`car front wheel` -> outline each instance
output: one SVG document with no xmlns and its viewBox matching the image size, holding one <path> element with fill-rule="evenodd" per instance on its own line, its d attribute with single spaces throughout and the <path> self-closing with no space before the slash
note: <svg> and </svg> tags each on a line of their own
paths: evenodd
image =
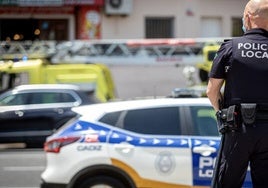
<svg viewBox="0 0 268 188">
<path fill-rule="evenodd" d="M 82 182 L 81 183 L 79 187 L 82 188 L 127 188 L 122 182 L 117 179 L 113 178 L 114 177 L 102 176 L 98 176 L 87 179 Z"/>
</svg>

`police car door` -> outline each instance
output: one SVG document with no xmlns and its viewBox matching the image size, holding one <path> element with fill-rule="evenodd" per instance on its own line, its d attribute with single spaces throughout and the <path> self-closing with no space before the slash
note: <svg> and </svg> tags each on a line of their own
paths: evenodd
<svg viewBox="0 0 268 188">
<path fill-rule="evenodd" d="M 215 167 L 215 162 L 220 143 L 220 136 L 218 132 L 216 119 L 214 110 L 211 106 L 199 105 L 194 105 L 196 106 L 185 107 L 185 116 L 188 121 L 187 131 L 190 137 L 191 134 L 192 159 L 193 173 L 193 186 L 210 186 L 213 174 L 213 170 Z M 243 187 L 252 187 L 249 168 L 247 174 Z"/>
<path fill-rule="evenodd" d="M 210 186 L 213 173 L 214 165 L 220 141 L 220 137 L 218 132 L 216 119 L 214 110 L 211 106 L 201 105 L 192 105 L 194 106 L 185 107 L 185 114 L 186 120 L 185 124 L 187 124 L 187 133 L 191 139 L 192 155 L 193 177 L 193 186 Z"/>
<path fill-rule="evenodd" d="M 183 116 L 181 109 L 178 107 L 161 107 L 157 108 L 139 109 L 134 110 L 124 111 L 121 115 L 120 119 L 117 123 L 118 129 L 113 130 L 108 142 L 113 144 L 109 151 L 113 165 L 117 166 L 127 173 L 134 181 L 137 187 L 178 187 L 178 185 L 192 185 L 192 163 L 189 137 L 181 136 L 182 131 L 181 124 L 181 116 Z"/>
</svg>

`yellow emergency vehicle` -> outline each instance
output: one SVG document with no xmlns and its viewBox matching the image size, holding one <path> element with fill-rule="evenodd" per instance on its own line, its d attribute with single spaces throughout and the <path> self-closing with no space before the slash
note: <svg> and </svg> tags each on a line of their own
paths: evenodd
<svg viewBox="0 0 268 188">
<path fill-rule="evenodd" d="M 208 80 L 208 74 L 211 68 L 213 60 L 220 46 L 220 44 L 208 44 L 203 47 L 202 52 L 204 60 L 203 62 L 197 63 L 197 66 L 199 70 L 199 77 L 202 82 L 207 82 Z"/>
<path fill-rule="evenodd" d="M 105 65 L 99 64 L 73 63 L 52 63 L 43 57 L 42 59 L 27 59 L 16 61 L 0 61 L 0 75 L 1 91 L 12 88 L 15 86 L 23 84 L 60 84 L 64 83 L 73 84 L 80 86 L 82 90 L 84 90 L 87 92 L 95 92 L 96 97 L 103 102 L 116 98 L 114 83 L 109 69 Z"/>
</svg>

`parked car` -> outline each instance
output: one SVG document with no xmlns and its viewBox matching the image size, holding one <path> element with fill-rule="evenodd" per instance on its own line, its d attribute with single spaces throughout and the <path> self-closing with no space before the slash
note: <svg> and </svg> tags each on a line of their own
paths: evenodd
<svg viewBox="0 0 268 188">
<path fill-rule="evenodd" d="M 75 106 L 97 103 L 98 101 L 93 94 L 87 94 L 80 90 L 78 86 L 66 84 L 35 84 L 31 85 L 22 85 L 5 92 L 0 95 L 0 143 L 12 143 L 19 142 L 26 143 L 28 147 L 37 146 L 42 146 L 45 141 L 46 137 L 50 135 L 70 119 L 76 116 L 76 113 L 70 109 Z"/>
<path fill-rule="evenodd" d="M 46 153 L 47 161 L 47 165 L 45 170 L 41 176 L 42 181 L 41 188 L 63 187 L 74 188 L 91 188 L 94 186 L 118 188 L 135 188 L 148 187 L 152 188 L 209 186 L 211 181 L 216 156 L 220 141 L 220 137 L 216 125 L 215 113 L 207 98 L 157 98 L 154 99 L 112 102 L 72 108 L 79 115 L 68 122 L 54 134 L 47 138 L 44 149 Z M 248 176 L 244 187 L 250 187 L 251 184 Z"/>
</svg>

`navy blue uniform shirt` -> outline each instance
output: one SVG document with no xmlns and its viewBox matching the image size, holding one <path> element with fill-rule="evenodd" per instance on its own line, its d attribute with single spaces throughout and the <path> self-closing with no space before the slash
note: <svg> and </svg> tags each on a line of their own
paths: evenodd
<svg viewBox="0 0 268 188">
<path fill-rule="evenodd" d="M 221 46 L 217 53 L 213 62 L 212 68 L 209 74 L 210 79 L 211 78 L 225 79 L 224 99 L 224 103 L 226 107 L 227 106 L 244 102 L 268 102 L 268 88 L 266 85 L 268 81 L 268 31 L 261 29 L 251 29 L 245 33 L 242 37 L 233 38 L 233 39 L 224 41 Z"/>
</svg>

